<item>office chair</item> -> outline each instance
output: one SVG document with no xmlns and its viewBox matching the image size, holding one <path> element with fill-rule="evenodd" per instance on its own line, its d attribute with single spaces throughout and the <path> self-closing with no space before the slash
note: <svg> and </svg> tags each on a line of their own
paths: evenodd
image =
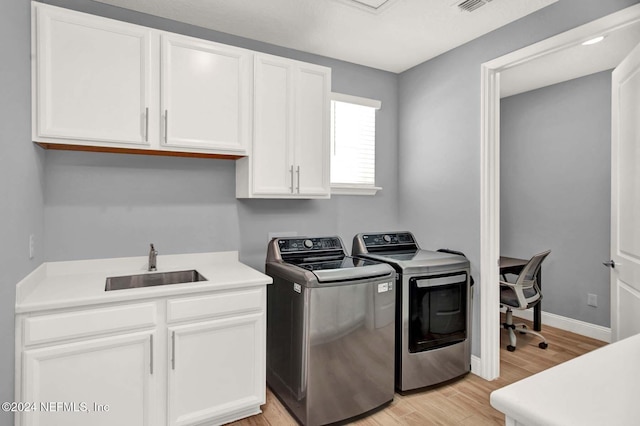
<svg viewBox="0 0 640 426">
<path fill-rule="evenodd" d="M 516 327 L 523 327 L 517 329 L 521 333 L 525 333 L 534 335 L 544 340 L 537 345 L 542 349 L 546 349 L 548 346 L 546 339 L 540 333 L 527 329 L 524 323 L 513 324 L 513 320 L 512 309 L 518 309 L 523 310 L 528 309 L 536 305 L 542 299 L 542 294 L 538 285 L 536 277 L 543 261 L 551 251 L 550 250 L 534 255 L 523 268 L 513 284 L 505 280 L 500 282 L 500 299 L 501 307 L 506 305 L 506 321 L 502 325 L 509 333 L 510 344 L 506 347 L 508 351 L 513 352 L 516 348 L 516 337 L 515 333 Z"/>
</svg>

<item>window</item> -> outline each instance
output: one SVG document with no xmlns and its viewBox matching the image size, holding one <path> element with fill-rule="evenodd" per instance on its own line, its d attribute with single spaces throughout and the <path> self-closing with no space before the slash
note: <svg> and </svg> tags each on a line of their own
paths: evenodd
<svg viewBox="0 0 640 426">
<path fill-rule="evenodd" d="M 335 93 L 332 93 L 331 110 L 331 190 L 332 194 L 366 195 L 374 195 L 380 188 L 375 186 L 375 111 L 381 107 L 381 102 L 374 100 Z"/>
</svg>

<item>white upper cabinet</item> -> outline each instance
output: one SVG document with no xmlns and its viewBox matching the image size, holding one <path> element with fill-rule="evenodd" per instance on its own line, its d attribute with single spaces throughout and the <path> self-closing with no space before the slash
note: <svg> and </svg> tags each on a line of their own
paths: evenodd
<svg viewBox="0 0 640 426">
<path fill-rule="evenodd" d="M 269 55 L 256 54 L 254 69 L 254 131 L 250 156 L 237 161 L 236 178 L 236 196 L 242 198 L 328 198 L 330 194 L 330 116 L 330 69 L 319 66 Z"/>
<path fill-rule="evenodd" d="M 225 150 L 245 152 L 250 134 L 252 53 L 246 50 L 192 38 L 171 34 L 162 34 L 161 39 L 162 58 L 161 81 L 161 111 L 163 123 L 163 144 L 172 147 L 210 148 Z"/>
<path fill-rule="evenodd" d="M 329 196 L 330 190 L 330 72 L 325 68 L 309 64 L 298 64 L 296 78 L 296 129 L 295 138 L 296 142 L 295 157 L 297 180 L 296 184 L 297 192 L 300 196 L 321 197 Z"/>
<path fill-rule="evenodd" d="M 33 3 L 34 15 L 34 98 L 33 141 L 51 144 L 67 144 L 109 148 L 163 151 L 167 153 L 183 152 L 238 156 L 245 155 L 251 133 L 252 51 L 170 33 L 38 3 Z"/>
<path fill-rule="evenodd" d="M 37 57 L 34 67 L 35 96 L 33 140 L 74 143 L 98 141 L 125 144 L 148 145 L 148 113 L 150 105 L 150 55 L 151 31 L 145 28 L 63 9 L 38 5 L 35 9 L 35 34 L 33 46 Z"/>
<path fill-rule="evenodd" d="M 291 62 L 283 59 L 267 56 L 257 56 L 255 62 L 254 115 L 254 131 L 253 148 L 251 154 L 253 168 L 251 176 L 254 195 L 289 195 L 293 193 L 293 99 L 292 95 L 293 87 L 293 74 L 294 70 Z"/>
<path fill-rule="evenodd" d="M 33 2 L 33 141 L 50 148 L 169 155 L 208 156 L 238 159 L 236 170 L 236 195 L 240 198 L 330 198 L 330 109 L 331 69 L 324 67 L 176 34 L 161 31 L 43 4 Z"/>
</svg>

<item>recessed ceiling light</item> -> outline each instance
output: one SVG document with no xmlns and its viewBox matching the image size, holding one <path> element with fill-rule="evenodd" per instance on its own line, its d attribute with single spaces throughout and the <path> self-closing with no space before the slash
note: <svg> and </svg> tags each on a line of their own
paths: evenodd
<svg viewBox="0 0 640 426">
<path fill-rule="evenodd" d="M 599 36 L 592 39 L 586 41 L 581 44 L 583 45 L 592 45 L 600 42 L 604 40 L 605 36 Z"/>
</svg>

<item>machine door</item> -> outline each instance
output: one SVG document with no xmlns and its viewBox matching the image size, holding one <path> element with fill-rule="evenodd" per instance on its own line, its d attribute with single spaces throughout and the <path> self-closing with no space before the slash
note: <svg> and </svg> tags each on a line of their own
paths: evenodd
<svg viewBox="0 0 640 426">
<path fill-rule="evenodd" d="M 467 273 L 458 273 L 456 274 L 440 275 L 410 278 L 409 283 L 409 352 L 414 353 L 429 350 L 454 344 L 463 341 L 467 338 L 467 319 L 468 277 Z"/>
</svg>

